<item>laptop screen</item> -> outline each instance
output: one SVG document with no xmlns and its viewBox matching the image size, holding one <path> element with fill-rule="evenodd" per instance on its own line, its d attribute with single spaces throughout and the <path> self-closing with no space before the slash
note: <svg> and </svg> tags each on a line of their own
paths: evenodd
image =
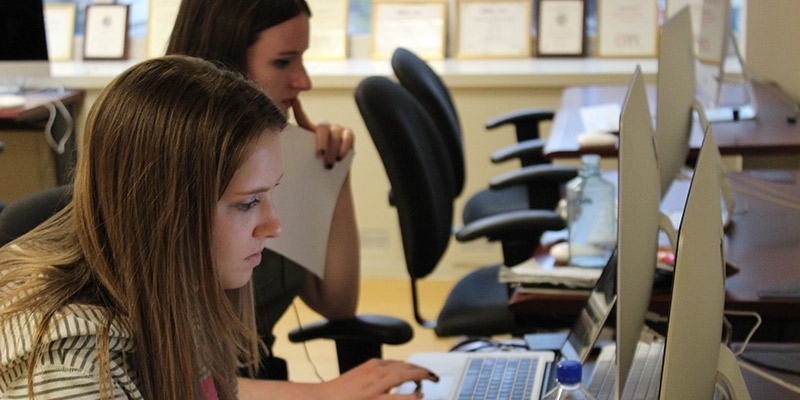
<svg viewBox="0 0 800 400">
<path fill-rule="evenodd" d="M 561 359 L 575 360 L 580 361 L 583 365 L 594 346 L 615 304 L 617 291 L 616 284 L 617 254 L 614 250 L 589 296 L 584 307 L 577 317 L 560 351 Z"/>
</svg>

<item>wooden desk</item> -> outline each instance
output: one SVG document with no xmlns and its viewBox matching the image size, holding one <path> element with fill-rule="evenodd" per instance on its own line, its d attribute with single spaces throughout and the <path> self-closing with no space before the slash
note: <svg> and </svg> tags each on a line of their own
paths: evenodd
<svg viewBox="0 0 800 400">
<path fill-rule="evenodd" d="M 798 118 L 796 106 L 791 98 L 786 95 L 774 84 L 753 84 L 758 106 L 757 117 L 752 120 L 743 120 L 731 122 L 719 122 L 713 124 L 714 136 L 721 153 L 725 155 L 777 155 L 800 154 L 800 122 L 790 122 L 788 118 Z M 576 158 L 589 150 L 580 148 L 576 137 L 584 131 L 583 122 L 580 115 L 580 108 L 586 106 L 613 103 L 622 104 L 627 91 L 627 86 L 612 86 L 580 86 L 570 87 L 564 90 L 560 106 L 554 118 L 549 138 L 544 150 L 546 156 L 552 159 L 563 158 Z M 702 132 L 697 121 L 695 121 L 690 139 L 690 157 L 695 157 L 702 142 Z M 590 151 L 605 157 L 616 157 L 617 149 L 613 146 L 602 148 L 594 148 Z M 648 85 L 648 93 L 651 113 L 655 118 L 655 85 Z"/>
<path fill-rule="evenodd" d="M 791 281 L 800 283 L 800 208 L 790 208 L 770 202 L 758 197 L 757 193 L 765 193 L 771 190 L 791 196 L 797 201 L 800 197 L 800 171 L 788 171 L 782 176 L 794 179 L 793 183 L 782 183 L 757 179 L 752 177 L 763 172 L 753 171 L 749 172 L 731 172 L 730 184 L 734 188 L 737 205 L 730 225 L 726 231 L 727 259 L 740 268 L 740 272 L 726 279 L 725 310 L 755 311 L 761 315 L 764 322 L 754 338 L 763 341 L 796 341 L 800 334 L 800 298 L 761 298 L 758 293 L 760 289 Z M 522 293 L 514 291 L 510 300 L 510 309 L 519 315 L 562 316 L 570 319 L 582 309 L 586 296 L 571 296 Z M 669 312 L 669 294 L 654 294 L 651 301 L 650 310 L 665 315 Z M 752 327 L 754 320 L 749 317 L 732 318 L 735 336 L 740 337 Z M 670 191 L 664 200 L 664 204 L 678 204 L 681 189 Z M 553 265 L 546 255 L 541 255 L 543 265 Z M 676 181 L 676 184 L 688 185 L 688 181 Z M 668 206 L 662 206 L 662 210 L 669 212 Z M 752 181 L 761 186 L 751 186 Z"/>
<path fill-rule="evenodd" d="M 48 187 L 72 182 L 71 175 L 77 158 L 76 139 L 76 121 L 84 96 L 84 91 L 66 90 L 68 91 L 42 91 L 25 93 L 27 103 L 22 107 L 0 109 L 0 139 L 7 145 L 4 153 L 0 155 L 0 198 L 7 202 L 34 191 Z M 62 112 L 57 113 L 50 129 L 53 139 L 58 144 L 66 135 L 70 135 L 64 143 L 64 150 L 61 154 L 53 150 L 45 139 L 44 133 L 50 114 L 48 106 L 59 100 L 69 114 L 66 118 Z M 71 132 L 66 132 L 70 125 L 67 118 L 72 120 Z"/>
</svg>

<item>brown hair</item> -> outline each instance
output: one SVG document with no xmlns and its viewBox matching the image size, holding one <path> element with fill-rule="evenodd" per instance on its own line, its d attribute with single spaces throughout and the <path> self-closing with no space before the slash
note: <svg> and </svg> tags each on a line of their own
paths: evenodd
<svg viewBox="0 0 800 400">
<path fill-rule="evenodd" d="M 247 75 L 246 58 L 248 47 L 256 42 L 260 32 L 303 13 L 311 17 L 311 11 L 305 0 L 183 0 L 179 9 L 167 49 L 167 54 L 183 54 L 220 62 Z"/>
<path fill-rule="evenodd" d="M 202 370 L 212 373 L 220 399 L 236 399 L 236 369 L 239 359 L 256 364 L 258 339 L 253 330 L 254 324 L 250 287 L 226 291 L 220 285 L 210 249 L 214 207 L 233 175 L 252 150 L 255 142 L 266 132 L 276 138 L 287 122 L 278 108 L 256 87 L 239 74 L 223 70 L 209 62 L 185 56 L 169 56 L 141 62 L 120 75 L 101 93 L 88 114 L 81 157 L 77 168 L 72 203 L 43 225 L 0 250 L 0 265 L 4 266 L 0 285 L 19 284 L 12 293 L 20 299 L 0 314 L 0 321 L 20 313 L 43 312 L 35 343 L 41 343 L 51 317 L 68 303 L 98 305 L 108 311 L 105 329 L 98 337 L 101 391 L 110 398 L 111 382 L 108 354 L 108 330 L 114 320 L 124 325 L 135 340 L 136 350 L 130 356 L 144 398 L 163 399 L 201 399 L 199 383 Z M 33 389 L 32 365 L 29 371 L 29 392 Z"/>
</svg>

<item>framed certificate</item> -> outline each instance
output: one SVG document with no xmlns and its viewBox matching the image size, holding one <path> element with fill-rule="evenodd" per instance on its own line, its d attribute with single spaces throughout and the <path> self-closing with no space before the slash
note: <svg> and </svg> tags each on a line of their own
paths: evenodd
<svg viewBox="0 0 800 400">
<path fill-rule="evenodd" d="M 88 60 L 123 60 L 128 58 L 128 5 L 106 4 L 93 4 L 86 7 L 85 18 L 85 30 L 83 59 Z"/>
<path fill-rule="evenodd" d="M 73 59 L 73 48 L 75 32 L 76 6 L 74 3 L 44 3 L 44 12 L 48 51 L 49 61 L 66 61 Z"/>
<path fill-rule="evenodd" d="M 531 0 L 458 0 L 457 12 L 457 32 L 454 56 L 458 58 L 486 58 L 531 57 L 532 4 Z"/>
<path fill-rule="evenodd" d="M 181 0 L 150 0 L 149 5 L 147 25 L 146 58 L 152 58 L 162 56 L 166 54 L 166 50 L 181 2 Z"/>
<path fill-rule="evenodd" d="M 396 48 L 403 47 L 415 53 L 424 59 L 443 59 L 446 51 L 446 42 L 447 4 L 444 0 L 374 0 L 372 7 L 372 20 L 371 53 L 372 58 L 381 59 L 390 58 Z"/>
<path fill-rule="evenodd" d="M 305 59 L 346 59 L 348 54 L 348 24 L 349 0 L 307 0 L 313 15 L 310 21 L 310 38 L 309 47 L 304 54 Z"/>
<path fill-rule="evenodd" d="M 597 0 L 598 37 L 597 50 L 597 55 L 601 57 L 654 57 L 657 53 L 658 17 L 658 7 L 657 0 Z"/>
<path fill-rule="evenodd" d="M 719 65 L 724 62 L 728 49 L 728 41 L 731 34 L 731 13 L 730 2 L 727 0 L 703 0 L 701 20 L 700 26 L 696 34 L 697 50 L 697 57 L 702 63 Z"/>
<path fill-rule="evenodd" d="M 580 57 L 584 55 L 586 46 L 585 42 L 586 34 L 585 26 L 586 12 L 586 5 L 585 0 L 540 0 L 538 4 L 537 55 L 542 57 L 553 56 L 563 57 L 568 56 Z"/>
</svg>

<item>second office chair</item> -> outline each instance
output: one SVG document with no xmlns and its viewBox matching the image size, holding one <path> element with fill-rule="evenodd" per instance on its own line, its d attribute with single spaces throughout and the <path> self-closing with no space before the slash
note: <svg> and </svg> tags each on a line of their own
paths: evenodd
<svg viewBox="0 0 800 400">
<path fill-rule="evenodd" d="M 519 158 L 522 169 L 497 176 L 489 182 L 489 188 L 472 195 L 465 204 L 462 213 L 462 220 L 465 225 L 484 218 L 529 209 L 554 210 L 562 194 L 562 185 L 577 175 L 577 169 L 570 166 L 551 165 L 543 155 L 544 140 L 539 138 L 539 123 L 553 118 L 553 111 L 541 109 L 530 109 L 510 113 L 492 120 L 486 126 L 492 128 L 510 123 L 515 125 L 518 143 L 496 151 L 490 159 L 496 163 Z M 407 49 L 397 48 L 391 58 L 392 68 L 400 84 L 412 94 L 431 117 L 452 162 L 451 168 L 453 176 L 455 198 L 461 195 L 466 179 L 466 162 L 463 149 L 463 135 L 458 113 L 449 90 L 439 76 L 425 61 Z M 505 238 L 502 242 L 505 265 L 515 265 L 530 258 L 539 243 L 540 237 L 525 237 Z M 470 235 L 469 240 L 476 238 Z"/>
<path fill-rule="evenodd" d="M 499 264 L 476 269 L 459 280 L 449 294 L 436 320 L 424 318 L 419 311 L 420 295 L 416 284 L 433 272 L 440 262 L 452 238 L 455 189 L 453 167 L 441 136 L 437 134 L 434 122 L 417 100 L 404 88 L 385 77 L 368 77 L 358 85 L 355 95 L 357 105 L 380 156 L 390 183 L 390 201 L 397 213 L 407 272 L 410 278 L 415 318 L 420 325 L 435 329 L 437 336 L 490 336 L 502 334 L 520 334 L 539 327 L 536 321 L 524 321 L 509 310 L 509 288 L 498 280 Z M 526 209 L 481 219 L 466 225 L 455 234 L 458 239 L 464 239 L 464 235 L 489 238 L 500 241 L 516 237 L 539 237 L 543 231 L 564 229 L 564 220 L 551 211 Z"/>
</svg>

